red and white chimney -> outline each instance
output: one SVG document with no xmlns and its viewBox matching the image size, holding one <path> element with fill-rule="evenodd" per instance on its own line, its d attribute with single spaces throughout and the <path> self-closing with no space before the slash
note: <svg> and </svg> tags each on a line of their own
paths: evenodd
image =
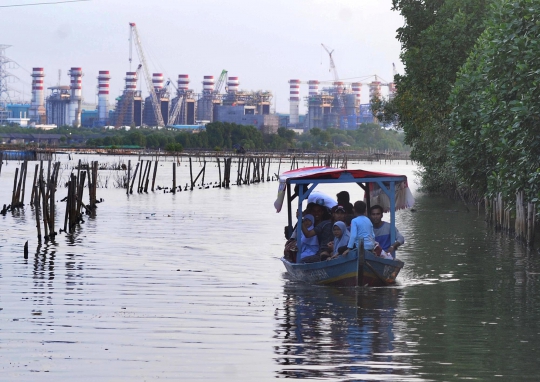
<svg viewBox="0 0 540 382">
<path fill-rule="evenodd" d="M 98 117 L 99 123 L 103 125 L 107 124 L 108 117 L 109 91 L 110 80 L 111 76 L 109 71 L 103 71 L 99 71 L 98 80 Z"/>
<path fill-rule="evenodd" d="M 203 93 L 212 93 L 214 90 L 215 83 L 213 75 L 205 75 L 203 81 Z"/>
<path fill-rule="evenodd" d="M 82 68 L 78 67 L 72 67 L 69 72 L 70 78 L 71 78 L 70 85 L 71 93 L 69 106 L 68 111 L 68 122 L 71 126 L 76 127 L 80 127 L 81 123 L 81 115 L 82 111 L 80 106 L 82 102 L 82 77 L 83 75 Z"/>
<path fill-rule="evenodd" d="M 228 77 L 227 88 L 228 86 L 228 92 L 231 93 L 237 93 L 239 88 L 239 77 Z"/>
<path fill-rule="evenodd" d="M 39 124 L 42 118 L 45 114 L 44 99 L 44 86 L 43 88 L 44 68 L 33 68 L 32 75 L 32 96 L 31 105 L 29 111 L 29 117 L 31 122 L 35 122 Z"/>
<path fill-rule="evenodd" d="M 178 86 L 178 92 L 181 93 L 185 93 L 189 88 L 190 79 L 189 81 L 189 75 L 185 74 L 180 74 L 179 73 L 177 82 Z"/>
<path fill-rule="evenodd" d="M 289 81 L 290 87 L 290 99 L 289 97 L 290 105 L 290 111 L 289 124 L 299 124 L 299 107 L 300 99 L 299 90 L 301 81 L 298 79 L 292 79 Z"/>
</svg>

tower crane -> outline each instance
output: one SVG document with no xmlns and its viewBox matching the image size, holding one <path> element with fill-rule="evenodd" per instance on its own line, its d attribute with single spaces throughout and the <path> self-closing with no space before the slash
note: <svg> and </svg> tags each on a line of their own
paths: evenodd
<svg viewBox="0 0 540 382">
<path fill-rule="evenodd" d="M 135 37 L 135 47 L 136 47 L 139 59 L 142 65 L 143 72 L 145 79 L 150 95 L 152 105 L 154 113 L 158 127 L 164 127 L 165 125 L 161 112 L 158 97 L 155 91 L 146 61 L 140 40 L 138 31 L 135 23 L 129 23 L 130 27 L 130 42 L 133 42 L 133 37 Z M 130 61 L 131 63 L 131 56 Z"/>
<path fill-rule="evenodd" d="M 342 93 L 337 88 L 340 85 L 335 85 L 336 87 L 336 96 L 338 103 L 340 114 L 346 118 L 343 119 L 344 123 L 344 128 L 347 128 L 348 124 L 348 122 L 346 116 L 346 111 Z M 332 48 L 331 52 L 325 45 L 321 43 L 322 47 L 325 49 L 329 56 L 330 62 L 330 70 L 333 71 L 335 81 L 338 82 L 339 78 L 335 64 L 333 59 L 332 54 L 334 51 Z"/>
</svg>

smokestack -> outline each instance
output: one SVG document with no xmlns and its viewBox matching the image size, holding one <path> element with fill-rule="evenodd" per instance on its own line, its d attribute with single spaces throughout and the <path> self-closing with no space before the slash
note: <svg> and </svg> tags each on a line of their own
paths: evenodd
<svg viewBox="0 0 540 382">
<path fill-rule="evenodd" d="M 44 69 L 42 68 L 33 68 L 32 75 L 32 98 L 31 105 L 29 111 L 29 115 L 30 121 L 38 124 L 44 122 L 43 120 L 45 116 L 44 97 L 43 85 Z"/>
<path fill-rule="evenodd" d="M 239 77 L 228 77 L 228 83 L 227 81 L 228 91 L 230 93 L 234 93 L 238 92 L 239 84 Z"/>
<path fill-rule="evenodd" d="M 163 88 L 163 74 L 161 73 L 153 73 L 152 81 L 156 94 L 160 94 L 159 93 Z"/>
<path fill-rule="evenodd" d="M 189 79 L 189 75 L 185 74 L 180 74 L 179 73 L 177 82 L 178 86 L 178 91 L 179 95 L 184 93 L 188 90 L 190 81 Z"/>
<path fill-rule="evenodd" d="M 203 93 L 212 93 L 214 90 L 215 81 L 214 80 L 214 76 L 212 75 L 206 75 L 204 76 L 203 85 Z"/>
<path fill-rule="evenodd" d="M 81 119 L 82 87 L 82 68 L 78 67 L 72 67 L 69 72 L 71 79 L 71 94 L 68 112 L 68 123 L 75 127 L 80 127 L 81 123 Z"/>
<path fill-rule="evenodd" d="M 308 80 L 309 88 L 309 96 L 315 96 L 319 94 L 319 83 L 321 83 L 317 80 L 310 80 L 309 82 Z"/>
<path fill-rule="evenodd" d="M 299 124 L 299 106 L 300 98 L 299 94 L 300 80 L 296 79 L 292 79 L 289 81 L 290 87 L 290 99 L 289 97 L 290 105 L 290 111 L 289 124 Z"/>
<path fill-rule="evenodd" d="M 125 83 L 125 91 L 135 91 L 137 87 L 137 72 L 126 72 Z"/>
<path fill-rule="evenodd" d="M 108 115 L 109 93 L 109 84 L 111 76 L 110 77 L 109 71 L 99 71 L 98 82 L 98 118 L 99 124 L 104 126 L 108 124 Z"/>
</svg>

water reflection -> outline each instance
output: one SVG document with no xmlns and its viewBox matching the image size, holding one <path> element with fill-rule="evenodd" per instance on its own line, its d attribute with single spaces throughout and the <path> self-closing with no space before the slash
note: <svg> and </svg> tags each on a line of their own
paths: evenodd
<svg viewBox="0 0 540 382">
<path fill-rule="evenodd" d="M 281 367 L 276 376 L 282 378 L 311 378 L 324 379 L 343 378 L 378 379 L 382 380 L 395 379 L 405 380 L 418 379 L 412 373 L 412 354 L 408 344 L 396 338 L 394 320 L 404 292 L 399 288 L 364 288 L 360 289 L 316 287 L 289 282 L 285 284 L 283 308 L 276 311 L 277 328 L 274 336 L 282 343 L 275 348 L 275 360 Z M 401 321 L 400 331 L 405 329 Z"/>
</svg>

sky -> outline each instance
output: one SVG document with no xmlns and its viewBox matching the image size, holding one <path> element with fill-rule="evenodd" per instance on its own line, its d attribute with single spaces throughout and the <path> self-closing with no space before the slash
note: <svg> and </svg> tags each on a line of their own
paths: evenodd
<svg viewBox="0 0 540 382">
<path fill-rule="evenodd" d="M 393 80 L 393 62 L 398 72 L 404 71 L 399 59 L 400 45 L 395 37 L 397 29 L 403 25 L 403 18 L 391 8 L 391 0 L 164 0 L 160 1 L 126 0 L 93 0 L 80 2 L 11 8 L 1 6 L 58 1 L 62 0 L 1 0 L 0 5 L 1 44 L 11 45 L 5 53 L 13 62 L 8 65 L 8 71 L 18 77 L 9 79 L 8 86 L 15 91 L 10 93 L 13 100 L 31 100 L 31 67 L 43 67 L 45 72 L 45 87 L 56 85 L 61 70 L 61 85 L 69 85 L 68 69 L 81 66 L 84 73 L 82 81 L 84 101 L 88 103 L 97 103 L 97 78 L 99 69 L 111 72 L 110 103 L 123 91 L 125 72 L 130 71 L 129 54 L 129 22 L 136 22 L 150 72 L 162 72 L 166 78 L 176 81 L 178 74 L 189 74 L 191 89 L 201 92 L 203 75 L 213 75 L 217 79 L 224 68 L 232 76 L 239 76 L 240 90 L 268 90 L 273 93 L 276 112 L 289 113 L 289 79 L 331 81 L 335 77 L 330 71 L 329 58 L 320 43 L 334 50 L 333 57 L 340 80 L 370 82 L 376 74 L 385 82 Z M 134 46 L 131 69 L 135 70 L 139 62 Z M 368 90 L 363 86 L 361 103 L 368 103 Z M 304 84 L 300 88 L 301 97 L 307 96 L 308 86 Z M 145 83 L 141 81 L 143 93 L 147 93 Z"/>
</svg>

